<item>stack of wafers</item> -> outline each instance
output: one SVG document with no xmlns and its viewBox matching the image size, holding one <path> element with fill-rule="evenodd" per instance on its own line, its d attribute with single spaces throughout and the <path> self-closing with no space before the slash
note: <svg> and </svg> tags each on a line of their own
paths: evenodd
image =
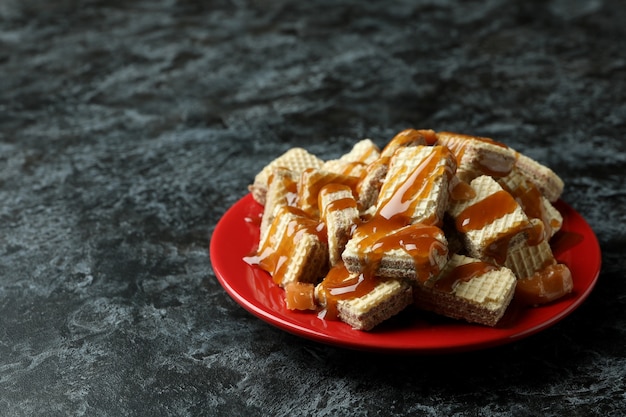
<svg viewBox="0 0 626 417">
<path fill-rule="evenodd" d="M 381 149 L 370 139 L 360 140 L 348 153 L 337 159 L 324 161 L 302 148 L 291 149 L 265 166 L 249 188 L 255 200 L 264 206 L 258 253 L 245 259 L 269 272 L 275 283 L 286 290 L 287 308 L 317 310 L 321 319 L 341 320 L 356 329 L 369 330 L 411 306 L 457 319 L 489 326 L 496 326 L 514 297 L 529 305 L 551 302 L 572 291 L 572 278 L 566 266 L 556 262 L 548 241 L 561 227 L 562 217 L 552 204 L 562 194 L 563 182 L 553 171 L 507 146 L 491 139 L 455 133 L 408 129 L 397 134 Z"/>
</svg>

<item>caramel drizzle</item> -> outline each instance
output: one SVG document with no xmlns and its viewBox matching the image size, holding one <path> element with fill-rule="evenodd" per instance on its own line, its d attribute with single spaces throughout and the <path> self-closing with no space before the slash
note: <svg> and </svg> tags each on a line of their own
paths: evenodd
<svg viewBox="0 0 626 417">
<path fill-rule="evenodd" d="M 461 180 L 457 177 L 453 177 L 457 181 L 451 181 L 449 185 L 449 194 L 451 199 L 455 201 L 467 201 L 472 199 L 476 197 L 476 191 L 466 182 Z"/>
<path fill-rule="evenodd" d="M 438 142 L 450 149 L 456 158 L 456 160 L 460 163 L 464 155 L 467 148 L 472 141 L 484 142 L 507 149 L 510 148 L 506 145 L 490 138 L 474 136 L 445 132 L 441 132 L 437 134 Z M 483 158 L 475 161 L 482 173 L 494 177 L 502 177 L 510 173 L 512 167 L 508 164 L 503 165 L 498 156 L 491 159 L 485 156 Z"/>
<path fill-rule="evenodd" d="M 327 173 L 321 173 L 317 179 L 310 184 L 304 184 L 305 173 L 302 174 L 298 188 L 299 192 L 298 197 L 298 206 L 307 208 L 306 213 L 315 218 L 318 214 L 318 199 L 320 190 L 325 186 L 333 183 L 347 185 L 353 192 L 356 196 L 357 188 L 360 178 L 347 175 Z M 303 190 L 308 189 L 308 194 L 303 197 Z M 308 169 L 304 171 L 307 173 L 314 171 L 314 169 Z"/>
<path fill-rule="evenodd" d="M 453 292 L 457 285 L 462 282 L 466 282 L 476 277 L 481 276 L 490 271 L 496 270 L 497 266 L 481 261 L 476 262 L 472 262 L 456 266 L 448 273 L 435 282 L 434 289 L 445 292 Z"/>
<path fill-rule="evenodd" d="M 357 209 L 357 201 L 352 197 L 339 198 L 332 201 L 325 206 L 322 203 L 324 196 L 344 191 L 352 192 L 352 189 L 347 185 L 335 183 L 331 183 L 323 187 L 320 191 L 318 197 L 318 206 L 320 209 L 320 217 L 325 221 L 328 213 L 344 210 L 350 208 Z"/>
<path fill-rule="evenodd" d="M 514 297 L 519 303 L 529 305 L 536 305 L 552 301 L 565 295 L 572 291 L 572 279 L 571 272 L 567 266 L 563 264 L 554 263 L 541 269 L 531 276 L 518 280 Z"/>
<path fill-rule="evenodd" d="M 374 157 L 377 159 L 379 155 L 379 151 L 378 148 L 372 146 L 368 148 L 366 152 L 361 155 L 356 162 L 361 164 L 363 165 L 367 165 L 367 161 L 371 159 L 370 158 Z"/>
<path fill-rule="evenodd" d="M 281 181 L 283 187 L 285 191 L 284 197 L 284 201 L 285 205 L 291 206 L 295 206 L 297 201 L 298 189 L 297 181 L 293 180 L 290 176 L 285 174 L 279 175 L 282 171 L 290 171 L 289 169 L 280 167 L 271 172 L 268 178 L 268 188 L 276 181 Z"/>
<path fill-rule="evenodd" d="M 436 261 L 436 256 L 446 256 L 448 252 L 446 245 L 440 239 L 443 233 L 438 227 L 419 223 L 404 226 L 398 218 L 387 219 L 381 216 L 373 216 L 370 220 L 358 226 L 354 232 L 353 237 L 358 243 L 357 248 L 358 252 L 365 255 L 365 267 L 363 272 L 367 276 L 375 275 L 385 254 L 395 250 L 400 249 L 407 253 L 413 260 L 417 280 L 424 282 L 434 274 L 439 272 Z"/>
<path fill-rule="evenodd" d="M 465 208 L 457 217 L 455 221 L 457 230 L 463 233 L 482 229 L 496 220 L 514 212 L 518 205 L 514 198 L 506 191 L 500 190 L 477 202 Z M 510 241 L 515 235 L 525 229 L 529 229 L 531 225 L 527 222 L 520 222 L 512 227 L 509 231 L 497 235 L 490 241 L 486 243 L 485 255 L 493 258 L 497 263 L 501 264 L 505 261 Z"/>
<path fill-rule="evenodd" d="M 341 262 L 331 268 L 329 272 L 324 279 L 318 286 L 318 297 L 324 301 L 326 311 L 323 319 L 337 320 L 338 316 L 338 312 L 337 305 L 339 301 L 353 299 L 361 297 L 371 292 L 382 280 L 373 275 L 359 274 L 351 274 L 342 262 Z"/>
<path fill-rule="evenodd" d="M 361 173 L 364 172 L 367 165 L 363 162 L 359 161 L 352 161 L 343 163 L 343 168 L 339 174 L 341 175 L 358 177 L 360 178 L 362 177 Z M 355 175 L 356 172 L 359 175 Z"/>
<path fill-rule="evenodd" d="M 268 233 L 269 238 L 264 243 L 258 250 L 255 255 L 245 257 L 244 259 L 248 264 L 257 265 L 262 269 L 270 273 L 274 282 L 280 284 L 285 276 L 288 266 L 288 261 L 294 254 L 297 242 L 301 239 L 304 234 L 313 234 L 317 236 L 320 241 L 327 241 L 325 224 L 309 217 L 306 213 L 297 208 L 289 206 L 283 206 L 270 226 Z M 285 233 L 280 235 L 280 241 L 277 242 L 279 219 L 288 212 L 297 216 L 288 222 Z"/>
<path fill-rule="evenodd" d="M 497 219 L 509 214 L 513 213 L 518 206 L 516 202 L 509 193 L 503 190 L 500 190 L 465 208 L 456 218 L 456 226 L 459 231 L 465 233 L 475 230 L 479 230 L 492 223 Z"/>
<path fill-rule="evenodd" d="M 378 205 L 377 214 L 388 219 L 399 216 L 409 221 L 414 217 L 416 208 L 420 201 L 427 197 L 431 192 L 435 179 L 443 175 L 447 175 L 449 181 L 454 174 L 444 162 L 444 158 L 448 158 L 452 156 L 449 150 L 444 147 L 438 146 L 432 148 L 432 152 L 419 163 L 400 184 L 387 199 L 380 201 Z M 387 179 L 381 191 L 381 195 L 385 193 L 384 188 L 385 184 L 395 184 L 399 177 L 403 176 L 408 168 L 404 166 L 391 177 Z M 441 219 L 437 218 L 421 220 L 425 223 L 440 224 Z"/>
<path fill-rule="evenodd" d="M 512 190 L 505 183 L 501 184 L 504 189 L 514 196 L 522 209 L 529 218 L 539 219 L 543 224 L 543 228 L 529 244 L 538 244 L 544 239 L 548 239 L 552 234 L 553 227 L 559 226 L 556 224 L 552 224 L 548 213 L 543 203 L 542 194 L 540 190 L 535 185 L 528 181 L 524 181 Z"/>
<path fill-rule="evenodd" d="M 383 149 L 381 153 L 381 156 L 389 158 L 394 154 L 397 149 L 404 147 L 420 145 L 426 145 L 427 141 L 425 136 L 433 136 L 434 132 L 425 130 L 405 129 L 394 136 Z"/>
</svg>

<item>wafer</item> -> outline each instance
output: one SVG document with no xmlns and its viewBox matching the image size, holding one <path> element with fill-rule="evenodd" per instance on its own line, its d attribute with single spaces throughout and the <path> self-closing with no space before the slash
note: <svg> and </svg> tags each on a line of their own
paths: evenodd
<svg viewBox="0 0 626 417">
<path fill-rule="evenodd" d="M 436 140 L 434 131 L 430 130 L 405 129 L 394 136 L 386 145 L 380 153 L 380 157 L 368 164 L 360 182 L 357 188 L 359 203 L 362 212 L 365 212 L 376 204 L 380 190 L 387 175 L 391 158 L 398 149 L 414 146 L 424 146 Z"/>
<path fill-rule="evenodd" d="M 408 279 L 415 282 L 422 282 L 437 274 L 446 262 L 448 255 L 447 242 L 444 233 L 437 226 L 430 226 L 419 223 L 399 227 L 395 220 L 388 220 L 380 216 L 376 216 L 370 220 L 359 225 L 346 245 L 342 257 L 347 269 L 354 273 L 363 273 L 383 277 Z"/>
<path fill-rule="evenodd" d="M 543 224 L 544 231 L 543 238 L 549 240 L 561 227 L 563 220 L 562 216 L 551 203 L 528 177 L 515 165 L 508 175 L 497 180 L 499 184 L 515 198 L 529 219 L 539 219 Z"/>
<path fill-rule="evenodd" d="M 494 177 L 499 177 L 507 175 L 515 164 L 516 158 L 516 154 L 514 150 L 503 144 L 488 138 L 468 135 L 450 132 L 437 132 L 437 144 L 448 147 L 454 154 L 457 160 L 457 174 L 461 180 L 468 182 L 477 177 L 482 175 L 486 175 Z"/>
<path fill-rule="evenodd" d="M 319 207 L 322 219 L 326 225 L 328 242 L 329 256 L 329 261 L 331 266 L 341 262 L 341 258 L 344 248 L 359 220 L 359 211 L 357 207 L 357 202 L 350 187 L 346 185 L 333 183 L 322 188 L 319 194 Z"/>
<path fill-rule="evenodd" d="M 521 153 L 517 153 L 516 164 L 515 162 L 516 167 L 526 175 L 550 202 L 554 202 L 558 200 L 562 193 L 564 188 L 563 180 L 551 169 L 545 166 L 533 159 Z"/>
<path fill-rule="evenodd" d="M 323 163 L 321 159 L 302 148 L 292 148 L 268 164 L 256 175 L 253 183 L 248 187 L 254 199 L 259 203 L 265 205 L 269 178 L 276 167 L 283 167 L 293 171 L 295 175 L 299 175 L 305 170 L 311 168 L 320 169 Z"/>
<path fill-rule="evenodd" d="M 319 193 L 322 188 L 329 184 L 342 184 L 348 186 L 355 194 L 359 178 L 347 175 L 334 173 L 315 169 L 306 169 L 301 175 L 298 184 L 297 206 L 312 217 L 319 218 L 320 214 L 318 205 L 319 199 Z"/>
<path fill-rule="evenodd" d="M 259 246 L 263 245 L 267 237 L 269 228 L 274 219 L 277 208 L 284 206 L 294 206 L 296 201 L 297 193 L 297 182 L 293 172 L 286 168 L 276 167 L 268 179 L 268 189 L 266 195 L 266 201 L 262 217 L 260 228 L 260 237 Z"/>
<path fill-rule="evenodd" d="M 430 279 L 423 285 L 414 286 L 413 291 L 415 303 L 418 307 L 427 310 L 449 317 L 490 326 L 495 326 L 504 314 L 513 297 L 516 285 L 516 277 L 508 268 L 500 267 L 466 256 L 454 254 L 439 275 Z"/>
<path fill-rule="evenodd" d="M 527 239 L 528 233 L 532 226 L 528 218 L 514 198 L 507 192 L 491 177 L 483 175 L 472 180 L 470 184 L 476 195 L 469 200 L 457 201 L 452 201 L 448 211 L 455 221 L 456 228 L 462 235 L 468 254 L 476 258 L 503 264 L 509 248 L 514 247 Z"/>
<path fill-rule="evenodd" d="M 281 206 L 276 209 L 275 217 L 268 231 L 268 236 L 263 245 L 259 247 L 256 255 L 245 257 L 246 262 L 257 265 L 265 271 L 269 272 L 276 284 L 283 286 L 290 282 L 317 283 L 325 274 L 328 269 L 328 250 L 325 225 L 312 219 L 299 209 L 291 206 Z"/>
<path fill-rule="evenodd" d="M 405 280 L 391 279 L 382 279 L 373 275 L 353 274 L 347 271 L 343 264 L 338 264 L 332 268 L 327 276 L 316 288 L 316 293 L 319 303 L 324 309 L 321 315 L 324 319 L 338 319 L 350 325 L 355 329 L 367 331 L 402 311 L 412 303 L 412 288 Z"/>
<path fill-rule="evenodd" d="M 414 146 L 397 149 L 391 158 L 387 175 L 378 197 L 377 204 L 377 214 L 387 218 L 401 216 L 409 223 L 441 224 L 445 212 L 448 204 L 449 183 L 455 172 L 456 166 L 453 154 L 445 147 L 441 146 Z"/>
</svg>

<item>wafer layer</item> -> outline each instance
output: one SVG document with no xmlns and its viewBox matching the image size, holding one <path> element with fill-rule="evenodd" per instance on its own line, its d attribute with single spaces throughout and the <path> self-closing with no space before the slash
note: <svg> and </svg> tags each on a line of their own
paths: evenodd
<svg viewBox="0 0 626 417">
<path fill-rule="evenodd" d="M 342 254 L 342 258 L 348 270 L 354 273 L 365 273 L 382 277 L 399 278 L 404 278 L 417 282 L 422 282 L 434 275 L 438 274 L 447 261 L 448 253 L 446 237 L 440 229 L 434 226 L 427 226 L 420 223 L 401 227 L 380 217 L 375 217 L 371 220 L 361 224 L 355 229 Z"/>
<path fill-rule="evenodd" d="M 260 228 L 260 241 L 259 246 L 263 246 L 267 236 L 269 228 L 275 217 L 275 213 L 279 207 L 291 205 L 295 205 L 295 201 L 297 196 L 297 183 L 293 171 L 286 168 L 276 167 L 268 179 L 268 190 L 266 194 L 266 201 L 262 217 Z"/>
<path fill-rule="evenodd" d="M 329 255 L 330 266 L 334 265 L 341 261 L 341 255 L 347 242 L 351 236 L 352 231 L 359 219 L 359 212 L 357 206 L 357 202 L 354 197 L 351 189 L 347 186 L 339 184 L 331 184 L 321 189 L 319 196 L 319 206 L 322 219 L 326 225 L 327 231 Z"/>
</svg>

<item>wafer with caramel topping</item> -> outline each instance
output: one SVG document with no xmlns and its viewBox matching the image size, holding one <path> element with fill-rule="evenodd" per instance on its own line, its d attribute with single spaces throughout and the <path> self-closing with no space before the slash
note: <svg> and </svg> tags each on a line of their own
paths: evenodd
<svg viewBox="0 0 626 417">
<path fill-rule="evenodd" d="M 398 149 L 415 146 L 423 146 L 436 141 L 435 132 L 431 130 L 427 130 L 405 129 L 394 136 L 386 145 L 380 153 L 380 157 L 373 161 L 369 162 L 357 188 L 360 208 L 363 213 L 374 206 L 378 198 L 379 193 L 388 171 L 391 158 Z"/>
<path fill-rule="evenodd" d="M 329 254 L 329 261 L 331 266 L 341 262 L 341 258 L 344 248 L 359 220 L 359 211 L 357 207 L 357 202 L 353 195 L 351 188 L 346 185 L 333 183 L 325 186 L 320 190 L 319 197 L 319 207 L 322 221 L 326 224 Z"/>
<path fill-rule="evenodd" d="M 532 181 L 528 179 L 516 165 L 507 176 L 497 179 L 498 183 L 516 199 L 529 219 L 539 219 L 543 224 L 543 228 L 544 232 L 542 238 L 549 240 L 561 227 L 563 220 L 562 216 Z"/>
<path fill-rule="evenodd" d="M 449 189 L 449 184 L 455 172 L 456 166 L 453 154 L 445 147 L 441 146 L 415 146 L 397 149 L 390 161 L 389 170 L 377 200 L 377 214 L 386 218 L 401 217 L 409 223 L 415 223 L 440 224 L 448 205 Z"/>
<path fill-rule="evenodd" d="M 438 227 L 417 223 L 404 226 L 400 226 L 395 219 L 388 220 L 380 216 L 374 216 L 373 218 L 360 224 L 354 231 L 352 237 L 347 243 L 342 256 L 343 260 L 349 272 L 393 278 L 404 278 L 417 282 L 422 282 L 437 274 L 446 262 L 448 255 L 447 242 L 444 234 Z"/>
<path fill-rule="evenodd" d="M 301 175 L 298 184 L 297 206 L 312 217 L 319 217 L 320 213 L 318 204 L 319 200 L 319 192 L 325 186 L 331 184 L 341 184 L 347 186 L 355 193 L 359 178 L 348 175 L 340 174 L 314 169 L 307 169 Z"/>
<path fill-rule="evenodd" d="M 371 275 L 350 273 L 343 264 L 339 263 L 333 267 L 325 278 L 316 288 L 316 294 L 320 304 L 324 309 L 321 316 L 325 319 L 338 319 L 359 330 L 370 330 L 384 321 L 399 313 L 412 303 L 412 288 L 406 281 L 395 279 L 384 279 Z"/>
<path fill-rule="evenodd" d="M 503 264 L 509 248 L 514 247 L 527 239 L 528 233 L 532 226 L 528 218 L 514 198 L 507 192 L 491 177 L 482 175 L 472 180 L 470 184 L 475 192 L 475 196 L 468 200 L 452 201 L 448 210 L 455 222 L 456 229 L 462 234 L 466 249 L 471 256 L 483 260 L 494 261 L 499 264 Z"/>
<path fill-rule="evenodd" d="M 282 206 L 277 208 L 274 219 L 268 231 L 268 236 L 262 246 L 260 246 L 256 254 L 245 258 L 246 262 L 258 266 L 269 273 L 276 284 L 283 286 L 290 282 L 316 283 L 325 275 L 328 268 L 328 250 L 326 234 L 326 230 L 323 223 L 311 218 L 299 209 L 291 206 Z"/>
<path fill-rule="evenodd" d="M 415 304 L 420 308 L 438 313 L 448 317 L 489 326 L 495 326 L 504 314 L 513 297 L 516 285 L 516 277 L 508 268 L 496 266 L 474 258 L 454 254 L 439 275 L 432 278 L 422 285 L 413 287 Z"/>
<path fill-rule="evenodd" d="M 551 169 L 522 153 L 518 153 L 515 164 L 518 169 L 524 173 L 535 185 L 550 202 L 554 202 L 560 198 L 564 188 L 564 184 L 561 178 Z"/>
<path fill-rule="evenodd" d="M 268 189 L 266 195 L 266 201 L 262 217 L 260 228 L 260 239 L 259 246 L 263 245 L 268 234 L 269 228 L 274 219 L 277 208 L 284 206 L 294 206 L 296 201 L 297 193 L 297 182 L 293 172 L 286 168 L 276 167 L 268 179 Z"/>
<path fill-rule="evenodd" d="M 286 168 L 294 172 L 295 175 L 299 175 L 305 170 L 310 168 L 319 169 L 323 163 L 321 159 L 302 148 L 291 148 L 283 154 L 266 165 L 255 177 L 254 183 L 248 187 L 254 199 L 259 203 L 264 205 L 266 201 L 266 196 L 269 179 L 275 168 L 280 167 Z"/>
<path fill-rule="evenodd" d="M 461 180 L 468 182 L 477 177 L 482 175 L 486 175 L 494 177 L 501 177 L 507 175 L 515 164 L 516 158 L 516 151 L 501 143 L 488 138 L 449 132 L 437 132 L 437 144 L 448 147 L 455 155 L 458 165 L 457 170 L 457 174 Z"/>
</svg>

